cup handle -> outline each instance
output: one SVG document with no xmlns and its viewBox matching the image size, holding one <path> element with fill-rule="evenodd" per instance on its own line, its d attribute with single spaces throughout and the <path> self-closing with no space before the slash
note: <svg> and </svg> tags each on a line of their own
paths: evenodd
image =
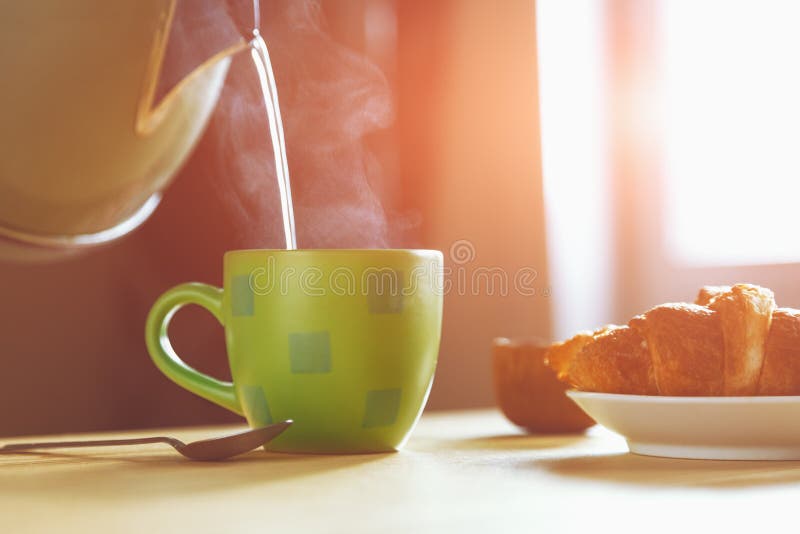
<svg viewBox="0 0 800 534">
<path fill-rule="evenodd" d="M 160 371 L 178 385 L 199 396 L 240 415 L 243 414 L 232 383 L 218 380 L 196 370 L 187 364 L 175 353 L 168 336 L 168 326 L 173 315 L 182 307 L 188 304 L 196 304 L 208 310 L 223 326 L 222 303 L 223 291 L 216 287 L 200 283 L 186 283 L 174 287 L 159 297 L 150 310 L 145 327 L 145 340 L 151 358 Z"/>
</svg>

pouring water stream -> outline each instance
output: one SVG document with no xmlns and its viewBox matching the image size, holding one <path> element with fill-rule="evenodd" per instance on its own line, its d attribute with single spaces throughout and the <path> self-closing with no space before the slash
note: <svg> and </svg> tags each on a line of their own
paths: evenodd
<svg viewBox="0 0 800 534">
<path fill-rule="evenodd" d="M 253 37 L 250 42 L 251 54 L 258 73 L 267 113 L 270 136 L 272 145 L 281 204 L 285 242 L 286 250 L 296 250 L 297 246 L 292 196 L 283 127 L 276 84 L 268 50 L 266 43 L 260 33 L 260 5 L 259 0 L 254 0 L 254 28 L 252 33 Z"/>
</svg>

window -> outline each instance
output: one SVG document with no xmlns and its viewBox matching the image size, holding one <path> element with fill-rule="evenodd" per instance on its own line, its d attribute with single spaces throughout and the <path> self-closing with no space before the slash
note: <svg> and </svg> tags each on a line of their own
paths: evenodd
<svg viewBox="0 0 800 534">
<path fill-rule="evenodd" d="M 797 59 L 800 48 L 800 32 L 796 31 L 800 15 L 800 3 L 780 0 L 756 1 L 695 0 L 691 2 L 661 1 L 658 20 L 663 78 L 664 192 L 666 251 L 671 259 L 685 266 L 743 265 L 800 261 L 800 240 L 795 232 L 800 201 L 800 70 Z"/>
</svg>

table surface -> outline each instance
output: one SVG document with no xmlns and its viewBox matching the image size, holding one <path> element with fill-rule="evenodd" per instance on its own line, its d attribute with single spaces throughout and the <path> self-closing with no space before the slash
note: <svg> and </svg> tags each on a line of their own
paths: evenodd
<svg viewBox="0 0 800 534">
<path fill-rule="evenodd" d="M 339 456 L 290 455 L 255 451 L 224 463 L 186 462 L 166 445 L 75 450 L 0 457 L 0 531 L 5 532 L 230 532 L 485 532 L 489 530 L 537 532 L 596 531 L 605 524 L 615 526 L 617 531 L 668 532 L 704 526 L 716 532 L 722 522 L 735 521 L 740 527 L 763 531 L 767 518 L 796 522 L 792 513 L 800 501 L 800 462 L 739 462 L 660 459 L 629 454 L 622 438 L 598 426 L 579 436 L 537 436 L 523 434 L 494 410 L 425 414 L 404 450 L 399 453 Z M 82 439 L 168 434 L 187 441 L 230 432 L 239 428 L 230 426 L 73 436 Z"/>
</svg>

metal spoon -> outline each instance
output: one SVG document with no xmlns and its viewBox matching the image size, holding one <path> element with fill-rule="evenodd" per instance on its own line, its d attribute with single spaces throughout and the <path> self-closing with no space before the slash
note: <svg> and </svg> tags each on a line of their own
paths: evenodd
<svg viewBox="0 0 800 534">
<path fill-rule="evenodd" d="M 0 454 L 17 453 L 45 449 L 108 446 L 131 445 L 157 443 L 165 443 L 175 448 L 181 455 L 192 460 L 209 461 L 223 460 L 255 449 L 274 439 L 292 424 L 293 420 L 287 420 L 282 422 L 226 436 L 196 441 L 188 444 L 171 437 L 155 437 L 101 440 L 48 442 L 11 444 L 0 447 Z"/>
</svg>

